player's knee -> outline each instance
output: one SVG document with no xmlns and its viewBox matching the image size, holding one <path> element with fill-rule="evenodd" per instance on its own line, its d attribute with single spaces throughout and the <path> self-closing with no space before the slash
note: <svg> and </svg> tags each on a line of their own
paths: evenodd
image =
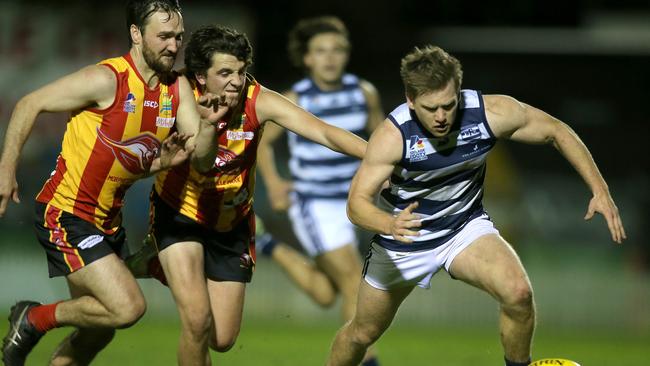
<svg viewBox="0 0 650 366">
<path fill-rule="evenodd" d="M 212 317 L 210 311 L 202 311 L 199 309 L 194 309 L 197 311 L 187 311 L 184 315 L 183 313 L 181 317 L 183 325 L 186 331 L 193 339 L 197 340 L 204 339 L 209 336 L 209 334 L 212 324 Z"/>
<path fill-rule="evenodd" d="M 383 330 L 376 326 L 370 324 L 361 326 L 353 323 L 349 326 L 352 330 L 351 339 L 352 342 L 363 346 L 368 347 L 378 340 L 383 332 Z"/>
<path fill-rule="evenodd" d="M 506 297 L 505 301 L 505 305 L 518 308 L 522 310 L 527 309 L 532 309 L 533 305 L 533 291 L 528 281 L 522 280 L 518 281 L 511 286 Z"/>
<path fill-rule="evenodd" d="M 115 318 L 116 328 L 120 329 L 127 328 L 133 325 L 143 316 L 146 311 L 146 303 L 143 297 L 135 297 L 130 301 L 126 303 L 121 305 L 118 310 L 115 311 Z"/>
</svg>

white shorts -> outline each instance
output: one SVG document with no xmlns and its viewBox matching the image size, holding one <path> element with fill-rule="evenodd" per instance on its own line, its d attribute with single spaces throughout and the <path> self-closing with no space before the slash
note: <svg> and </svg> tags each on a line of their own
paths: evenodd
<svg viewBox="0 0 650 366">
<path fill-rule="evenodd" d="M 432 276 L 443 267 L 448 272 L 455 257 L 462 251 L 473 243 L 478 238 L 485 235 L 499 233 L 486 214 L 472 220 L 456 235 L 447 242 L 436 248 L 411 252 L 400 252 L 387 249 L 373 242 L 364 265 L 364 278 L 369 285 L 382 290 L 416 285 L 422 288 L 429 289 Z"/>
<path fill-rule="evenodd" d="M 315 257 L 319 255 L 339 248 L 349 244 L 357 245 L 357 240 L 355 230 L 355 226 L 349 221 L 346 211 L 346 200 L 342 199 L 313 199 L 303 200 L 299 199 L 294 195 L 288 213 L 295 234 L 307 254 L 311 257 Z"/>
</svg>

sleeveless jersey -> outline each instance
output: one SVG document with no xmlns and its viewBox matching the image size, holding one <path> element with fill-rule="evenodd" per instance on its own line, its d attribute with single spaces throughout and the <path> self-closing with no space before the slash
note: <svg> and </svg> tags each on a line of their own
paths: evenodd
<svg viewBox="0 0 650 366">
<path fill-rule="evenodd" d="M 411 203 L 417 201 L 420 206 L 414 212 L 422 217 L 422 224 L 419 236 L 412 238 L 414 243 L 408 244 L 400 243 L 389 235 L 376 235 L 375 240 L 381 245 L 391 250 L 404 251 L 414 251 L 434 248 L 444 243 L 461 230 L 468 221 L 484 213 L 482 202 L 487 153 L 496 144 L 496 139 L 488 125 L 481 93 L 474 90 L 462 90 L 455 122 L 447 136 L 436 138 L 419 122 L 415 113 L 404 103 L 390 113 L 389 118 L 400 131 L 404 141 L 402 158 L 390 177 L 390 186 L 381 192 L 379 200 L 379 207 L 394 214 L 399 213 Z"/>
<path fill-rule="evenodd" d="M 153 90 L 148 87 L 137 70 L 129 54 L 122 57 L 108 59 L 98 63 L 111 69 L 117 76 L 117 88 L 113 104 L 105 109 L 87 108 L 74 112 L 68 123 L 55 169 L 36 198 L 38 202 L 51 205 L 92 223 L 99 229 L 108 234 L 115 232 L 121 224 L 121 209 L 126 190 L 149 169 L 150 165 L 159 152 L 162 140 L 166 138 L 174 124 L 179 103 L 178 80 L 174 75 L 170 81 L 161 81 Z"/>
<path fill-rule="evenodd" d="M 328 148 L 304 138 L 288 130 L 288 144 L 290 151 L 289 167 L 292 175 L 294 191 L 300 196 L 306 198 L 331 198 L 346 199 L 351 180 L 358 168 L 360 163 L 359 159 L 333 151 Z M 345 74 L 342 79 L 343 85 L 340 90 L 332 91 L 321 91 L 311 79 L 306 78 L 294 84 L 292 89 L 298 96 L 298 105 L 332 125 L 349 131 L 360 136 L 364 135 L 368 117 L 367 103 L 357 77 L 350 74 Z"/>
<path fill-rule="evenodd" d="M 155 191 L 164 202 L 182 214 L 205 226 L 221 232 L 231 231 L 242 219 L 246 217 L 252 208 L 255 183 L 255 173 L 257 149 L 262 130 L 255 111 L 256 100 L 261 88 L 260 84 L 249 75 L 239 106 L 231 116 L 228 129 L 218 135 L 219 151 L 214 166 L 210 172 L 204 174 L 197 171 L 188 162 L 158 174 L 155 184 Z M 195 96 L 199 97 L 199 90 L 195 87 Z"/>
</svg>

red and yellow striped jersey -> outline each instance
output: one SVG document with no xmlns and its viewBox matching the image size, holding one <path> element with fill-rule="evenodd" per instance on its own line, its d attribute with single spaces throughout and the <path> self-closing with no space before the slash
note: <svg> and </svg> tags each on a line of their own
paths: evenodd
<svg viewBox="0 0 650 366">
<path fill-rule="evenodd" d="M 117 76 L 117 88 L 113 104 L 105 109 L 87 108 L 74 112 L 67 126 L 56 168 L 35 200 L 46 203 L 95 224 L 97 228 L 108 234 L 115 232 L 121 223 L 120 211 L 126 190 L 147 171 L 160 149 L 161 143 L 169 134 L 174 124 L 179 103 L 178 78 L 174 76 L 170 81 L 161 81 L 156 88 L 150 89 L 139 74 L 129 54 L 122 57 L 108 59 L 98 63 L 109 67 Z"/>
<path fill-rule="evenodd" d="M 256 100 L 261 87 L 251 76 L 247 81 L 242 98 L 237 109 L 232 113 L 225 131 L 219 134 L 219 151 L 213 168 L 210 172 L 203 174 L 193 169 L 189 162 L 158 174 L 155 184 L 155 190 L 162 200 L 182 214 L 201 224 L 221 232 L 230 231 L 248 214 L 252 207 L 255 182 L 255 169 L 257 149 L 262 130 L 255 111 Z M 195 97 L 200 94 L 195 86 Z"/>
</svg>

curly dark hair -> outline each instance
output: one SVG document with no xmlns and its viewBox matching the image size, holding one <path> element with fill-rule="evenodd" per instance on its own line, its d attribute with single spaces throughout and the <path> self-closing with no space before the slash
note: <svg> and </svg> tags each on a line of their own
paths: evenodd
<svg viewBox="0 0 650 366">
<path fill-rule="evenodd" d="M 126 24 L 129 43 L 130 48 L 132 45 L 132 41 L 130 33 L 130 29 L 131 25 L 135 25 L 143 32 L 148 19 L 153 13 L 161 10 L 166 12 L 169 14 L 176 12 L 180 13 L 181 9 L 178 0 L 128 0 L 126 8 Z"/>
<path fill-rule="evenodd" d="M 334 33 L 339 34 L 349 40 L 349 33 L 343 21 L 337 17 L 333 16 L 321 16 L 319 17 L 309 18 L 299 21 L 289 33 L 287 49 L 291 63 L 296 67 L 303 68 L 303 56 L 307 53 L 309 41 L 315 36 L 324 33 Z"/>
<path fill-rule="evenodd" d="M 235 56 L 240 61 L 244 61 L 247 67 L 252 64 L 253 49 L 246 35 L 228 27 L 217 25 L 207 25 L 201 27 L 192 33 L 185 49 L 185 55 L 184 59 L 187 75 L 193 78 L 197 75 L 205 75 L 212 63 L 212 56 L 216 53 L 221 53 Z"/>
</svg>

